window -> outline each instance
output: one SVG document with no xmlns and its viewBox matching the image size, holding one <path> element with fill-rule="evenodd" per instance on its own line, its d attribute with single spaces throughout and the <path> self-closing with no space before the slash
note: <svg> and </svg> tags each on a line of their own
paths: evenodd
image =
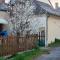
<svg viewBox="0 0 60 60">
<path fill-rule="evenodd" d="M 43 31 L 39 32 L 39 46 L 45 46 L 45 30 L 41 30 Z"/>
<path fill-rule="evenodd" d="M 45 31 L 43 31 L 45 30 L 41 31 L 41 38 L 40 36 L 41 40 L 45 40 Z"/>
</svg>

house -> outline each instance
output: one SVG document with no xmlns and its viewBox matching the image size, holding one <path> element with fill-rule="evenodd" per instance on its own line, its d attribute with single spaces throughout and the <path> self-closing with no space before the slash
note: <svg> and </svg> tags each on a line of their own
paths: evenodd
<svg viewBox="0 0 60 60">
<path fill-rule="evenodd" d="M 5 0 L 0 0 L 0 33 L 2 29 L 2 31 L 5 30 L 7 31 L 9 28 L 8 29 L 9 26 L 5 24 L 9 24 L 8 23 L 10 16 L 8 12 L 8 6 L 5 2 Z M 4 27 L 4 28 L 3 29 L 3 27 Z"/>
<path fill-rule="evenodd" d="M 9 13 L 7 12 L 8 10 L 8 6 L 5 2 L 5 0 L 0 0 L 0 18 L 9 19 Z"/>
<path fill-rule="evenodd" d="M 1 3 L 3 4 L 0 4 L 0 18 L 9 19 L 9 13 L 6 11 L 8 11 L 8 7 L 7 6 L 5 3 Z"/>
<path fill-rule="evenodd" d="M 4 23 L 8 23 L 6 28 L 5 26 L 4 29 L 5 30 L 6 30 L 10 33 L 12 30 L 12 24 L 10 18 L 11 20 L 11 16 L 12 10 L 10 9 L 11 7 L 10 6 L 10 2 L 8 3 L 7 4 L 6 0 L 0 0 L 0 27 L 1 26 L 3 25 L 1 23 L 6 24 Z M 14 5 L 15 4 L 15 0 L 9 0 L 11 1 L 11 5 Z"/>
<path fill-rule="evenodd" d="M 60 12 L 56 10 L 50 5 L 46 3 L 40 1 L 34 0 L 32 2 L 32 3 L 35 7 L 34 8 L 34 12 L 33 10 L 34 15 L 29 19 L 30 21 L 31 34 L 37 34 L 41 37 L 39 37 L 40 43 L 42 42 L 42 44 L 44 44 L 46 46 L 51 43 L 55 42 L 55 38 L 60 39 Z M 11 1 L 12 1 L 13 0 L 11 0 Z"/>
<path fill-rule="evenodd" d="M 32 18 L 29 19 L 30 21 L 31 35 L 33 33 L 34 34 L 38 34 L 39 36 L 40 44 L 42 41 L 42 45 L 43 44 L 46 46 L 51 43 L 55 42 L 55 38 L 60 39 L 60 12 L 54 9 L 53 7 L 46 3 L 39 1 L 33 0 L 33 4 L 35 7 L 34 8 L 34 12 L 33 10 L 34 16 L 33 14 Z M 9 14 L 7 12 L 7 8 L 5 8 L 7 7 L 3 8 L 0 9 L 1 13 L 4 13 L 2 14 L 1 14 L 0 18 L 1 17 L 5 19 L 7 18 L 8 21 L 9 17 Z M 3 4 L 4 6 L 5 6 L 5 4 Z M 13 0 L 11 0 L 11 1 L 12 1 Z M 8 5 L 6 5 L 6 6 L 7 6 Z"/>
<path fill-rule="evenodd" d="M 40 39 L 39 37 L 40 41 L 42 41 L 42 43 L 46 46 L 51 43 L 55 42 L 55 38 L 60 39 L 60 12 L 56 10 L 48 4 L 46 4 L 46 3 L 34 0 L 33 2 L 36 8 L 34 11 L 35 14 L 34 14 L 30 20 L 31 22 L 31 26 L 32 32 L 30 33 L 39 34 L 40 35 Z"/>
</svg>

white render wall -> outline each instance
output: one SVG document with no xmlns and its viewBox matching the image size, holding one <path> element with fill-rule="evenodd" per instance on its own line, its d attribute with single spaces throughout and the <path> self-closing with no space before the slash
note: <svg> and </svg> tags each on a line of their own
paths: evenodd
<svg viewBox="0 0 60 60">
<path fill-rule="evenodd" d="M 35 15 L 31 18 L 30 19 L 30 23 L 31 25 L 30 26 L 32 30 L 32 33 L 36 33 L 34 34 L 38 33 L 40 28 L 42 27 L 46 27 L 46 15 L 42 14 L 44 15 Z"/>
<path fill-rule="evenodd" d="M 50 43 L 55 42 L 55 38 L 60 39 L 60 17 L 54 16 L 50 16 L 48 19 L 48 43 Z"/>
<path fill-rule="evenodd" d="M 31 24 L 30 22 L 32 31 L 31 33 L 36 34 L 40 34 L 38 33 L 42 31 L 40 30 L 44 30 L 42 28 L 46 29 L 45 30 L 45 46 L 49 45 L 48 44 L 47 37 L 47 15 L 43 14 L 41 15 L 37 15 L 33 16 L 30 20 Z"/>
</svg>

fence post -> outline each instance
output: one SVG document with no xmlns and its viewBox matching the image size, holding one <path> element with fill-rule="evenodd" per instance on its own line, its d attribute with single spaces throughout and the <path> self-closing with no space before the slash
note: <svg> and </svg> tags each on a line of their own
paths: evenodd
<svg viewBox="0 0 60 60">
<path fill-rule="evenodd" d="M 19 51 L 19 42 L 20 34 L 21 33 L 17 32 L 17 38 L 16 36 L 17 44 L 17 51 Z"/>
</svg>

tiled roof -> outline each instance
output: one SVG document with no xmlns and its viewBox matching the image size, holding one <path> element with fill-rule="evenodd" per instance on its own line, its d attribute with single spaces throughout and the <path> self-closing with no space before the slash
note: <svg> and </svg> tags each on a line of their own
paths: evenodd
<svg viewBox="0 0 60 60">
<path fill-rule="evenodd" d="M 8 9 L 8 4 L 4 3 L 0 3 L 0 11 L 7 11 Z M 11 4 L 14 5 L 16 0 L 11 0 Z"/>
<path fill-rule="evenodd" d="M 8 9 L 8 5 L 4 3 L 2 4 L 0 4 L 0 11 L 7 11 Z"/>
<path fill-rule="evenodd" d="M 59 12 L 60 12 L 60 7 L 55 10 Z"/>
<path fill-rule="evenodd" d="M 39 1 L 33 0 L 33 3 L 36 8 L 35 10 L 34 8 L 34 13 L 37 14 L 42 13 L 40 14 L 45 13 L 46 13 L 54 15 L 60 16 L 60 8 L 55 10 L 53 7 L 45 3 Z M 0 4 L 0 11 L 7 11 L 8 9 L 8 5 L 3 3 L 4 4 Z M 11 4 L 15 4 L 15 1 L 17 0 L 11 0 Z"/>
<path fill-rule="evenodd" d="M 46 13 L 54 15 L 60 16 L 60 12 L 55 10 L 54 8 L 47 4 L 39 1 L 34 0 L 36 1 L 32 2 L 34 3 L 36 8 L 35 13 Z"/>
</svg>

